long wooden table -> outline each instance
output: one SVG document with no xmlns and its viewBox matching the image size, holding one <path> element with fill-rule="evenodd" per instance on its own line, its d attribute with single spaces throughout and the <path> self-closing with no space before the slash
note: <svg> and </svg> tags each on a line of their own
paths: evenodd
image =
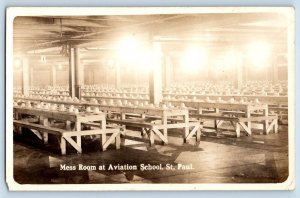
<svg viewBox="0 0 300 198">
<path fill-rule="evenodd" d="M 251 122 L 263 122 L 263 129 L 264 133 L 268 134 L 273 127 L 275 133 L 277 132 L 278 126 L 278 115 L 269 115 L 268 110 L 268 104 L 246 103 L 238 103 L 218 102 L 188 101 L 172 100 L 168 100 L 168 103 L 178 106 L 184 103 L 186 107 L 190 107 L 198 112 L 192 116 L 202 119 L 207 119 L 214 120 L 216 128 L 221 125 L 225 121 L 231 121 L 239 138 L 240 134 L 240 126 L 246 131 L 249 136 L 252 132 Z M 208 109 L 212 109 L 213 114 L 209 113 L 204 113 L 204 110 Z"/>
<path fill-rule="evenodd" d="M 196 110 L 198 115 L 192 115 L 193 117 L 197 117 L 203 119 L 206 117 L 208 119 L 214 119 L 216 128 L 221 125 L 223 121 L 229 121 L 230 119 L 235 123 L 234 125 L 238 138 L 240 135 L 240 125 L 251 136 L 251 122 L 264 122 L 263 129 L 265 133 L 269 133 L 269 132 L 273 126 L 274 131 L 277 131 L 278 125 L 278 116 L 273 115 L 269 115 L 269 105 L 261 103 L 237 102 L 230 103 L 228 102 L 221 102 L 215 101 L 209 102 L 190 100 L 164 100 L 165 103 L 170 103 L 174 106 L 179 106 L 183 103 L 189 108 Z M 86 102 L 60 101 L 56 101 L 36 99 L 37 101 L 66 104 L 67 105 L 82 106 L 83 108 L 92 107 L 98 107 L 101 111 L 119 113 L 122 119 L 126 119 L 126 114 L 139 114 L 142 118 L 154 116 L 158 117 L 162 120 L 168 120 L 168 114 L 163 112 L 171 112 L 169 116 L 180 116 L 181 114 L 176 110 L 157 108 L 152 107 L 130 106 L 105 105 L 96 103 Z M 213 112 L 219 114 L 219 115 L 212 116 L 211 113 L 208 117 L 205 113 L 207 109 L 213 109 Z M 163 135 L 161 139 L 165 140 L 168 135 Z M 20 98 L 18 99 L 23 100 L 30 100 L 32 99 Z M 162 126 L 162 128 L 168 128 L 168 126 Z M 260 115 L 256 115 L 259 110 Z M 167 123 L 167 121 L 163 121 L 163 123 Z M 179 112 L 184 110 L 182 108 Z M 163 132 L 166 134 L 168 132 Z"/>
<path fill-rule="evenodd" d="M 113 97 L 109 96 L 111 97 L 105 96 L 82 96 L 82 98 L 89 99 L 105 100 L 124 100 L 122 101 L 126 100 L 132 102 L 137 102 L 135 101 L 142 102 L 149 101 L 149 99 L 147 98 L 130 97 Z"/>
<path fill-rule="evenodd" d="M 81 112 L 77 113 L 62 111 L 54 110 L 50 110 L 30 108 L 24 107 L 14 106 L 15 120 L 22 120 L 22 115 L 27 115 L 36 116 L 39 120 L 39 124 L 47 127 L 50 125 L 49 120 L 50 119 L 58 120 L 66 122 L 68 127 L 67 128 L 72 134 L 62 136 L 60 144 L 62 150 L 62 154 L 66 154 L 66 141 L 68 142 L 80 153 L 82 152 L 81 145 L 81 137 L 88 135 L 101 135 L 101 144 L 104 151 L 108 145 L 112 142 L 114 138 L 119 135 L 119 131 L 115 129 L 111 130 L 106 128 L 106 114 L 101 112 L 102 113 L 93 113 Z M 100 123 L 100 130 L 82 130 L 81 127 L 83 123 L 96 122 Z M 44 140 L 44 143 L 48 143 L 48 132 L 44 133 L 42 138 L 39 133 L 35 133 L 40 139 Z M 74 131 L 71 131 L 70 123 L 75 122 L 75 127 Z M 107 140 L 106 133 L 112 133 L 112 136 Z M 76 138 L 76 142 L 70 137 L 75 136 Z"/>
<path fill-rule="evenodd" d="M 249 101 L 247 102 L 253 101 L 257 99 L 262 103 L 268 104 L 271 105 L 287 105 L 288 103 L 288 97 L 286 96 L 272 96 L 252 95 L 213 95 L 189 94 L 178 94 L 172 93 L 174 94 L 164 94 L 165 98 L 164 101 L 176 99 L 182 100 L 182 98 L 186 97 L 187 99 L 191 99 L 195 98 L 197 100 L 204 100 L 207 98 L 209 98 L 211 100 L 217 100 L 220 98 L 222 98 L 222 100 L 229 100 L 233 98 L 234 100 L 239 101 L 243 99 L 245 102 Z"/>
<path fill-rule="evenodd" d="M 184 132 L 184 142 L 191 138 L 195 133 L 200 140 L 200 124 L 197 122 L 190 122 L 188 109 L 180 108 L 165 109 L 160 107 L 154 107 L 124 106 L 106 105 L 90 104 L 90 106 L 98 107 L 102 111 L 110 113 L 112 112 L 120 114 L 120 119 L 117 121 L 110 120 L 110 122 L 120 123 L 124 120 L 123 124 L 126 125 L 126 123 L 129 124 L 130 120 L 126 119 L 126 114 L 135 114 L 140 115 L 141 120 L 140 124 L 144 126 L 140 128 L 145 128 L 146 125 L 145 118 L 150 117 L 155 117 L 155 120 L 158 120 L 162 122 L 151 122 L 148 126 L 149 137 L 150 141 L 150 145 L 154 145 L 154 138 L 153 134 L 156 134 L 164 143 L 168 143 L 168 129 L 183 128 Z M 181 117 L 177 123 L 170 123 L 170 118 L 175 118 Z M 136 126 L 139 126 L 138 122 L 133 119 L 131 123 Z M 192 129 L 190 132 L 190 127 Z"/>
</svg>

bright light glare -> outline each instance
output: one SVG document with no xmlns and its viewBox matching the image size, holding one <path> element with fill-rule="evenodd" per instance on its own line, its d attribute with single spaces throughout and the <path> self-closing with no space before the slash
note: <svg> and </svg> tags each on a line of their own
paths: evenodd
<svg viewBox="0 0 300 198">
<path fill-rule="evenodd" d="M 185 69 L 192 72 L 198 70 L 205 64 L 206 60 L 206 53 L 204 49 L 199 47 L 191 47 L 185 50 L 182 61 L 182 64 Z"/>
<path fill-rule="evenodd" d="M 15 58 L 17 59 L 14 59 L 14 67 L 16 68 L 20 68 L 22 63 L 22 62 L 19 58 Z"/>
<path fill-rule="evenodd" d="M 259 67 L 263 67 L 267 65 L 267 59 L 268 61 L 271 55 L 271 47 L 268 43 L 264 42 L 253 42 L 247 46 L 247 54 L 248 58 L 254 66 Z"/>
<path fill-rule="evenodd" d="M 62 69 L 62 65 L 60 64 L 57 66 L 60 71 Z"/>
<path fill-rule="evenodd" d="M 139 50 L 139 46 L 137 40 L 133 37 L 128 37 L 121 41 L 118 47 L 118 54 L 121 59 L 127 61 L 131 61 L 135 59 L 138 55 Z"/>
<path fill-rule="evenodd" d="M 117 47 L 119 51 L 117 51 L 119 59 L 121 62 L 126 64 L 126 67 L 133 67 L 136 69 L 149 69 L 150 66 L 151 68 L 151 64 L 149 61 L 151 60 L 152 54 L 151 50 L 149 50 L 146 46 L 142 45 L 143 43 L 135 38 L 131 36 L 126 38 L 121 41 Z"/>
</svg>

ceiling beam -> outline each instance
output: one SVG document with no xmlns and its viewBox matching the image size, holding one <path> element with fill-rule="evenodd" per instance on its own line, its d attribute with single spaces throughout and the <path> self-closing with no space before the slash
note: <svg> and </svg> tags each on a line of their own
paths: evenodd
<svg viewBox="0 0 300 198">
<path fill-rule="evenodd" d="M 126 29 L 127 30 L 130 28 L 136 27 L 158 22 L 170 20 L 183 17 L 186 15 L 174 15 L 176 16 L 166 17 L 154 20 L 146 21 L 139 23 L 131 25 L 112 28 L 111 29 L 107 29 L 100 31 L 87 34 L 80 35 L 71 37 L 70 39 L 73 39 L 84 38 L 101 34 L 111 32 L 122 30 Z M 66 42 L 68 41 L 68 39 L 65 39 L 61 40 L 55 40 L 38 44 L 38 46 L 50 45 L 53 44 L 57 43 Z M 36 47 L 36 45 L 32 45 L 34 46 L 27 46 L 21 49 L 15 49 L 19 51 L 27 50 L 33 47 Z"/>
</svg>

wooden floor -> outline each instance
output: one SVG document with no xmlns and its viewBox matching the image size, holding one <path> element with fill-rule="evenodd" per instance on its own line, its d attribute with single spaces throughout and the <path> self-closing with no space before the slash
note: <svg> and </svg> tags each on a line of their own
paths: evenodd
<svg viewBox="0 0 300 198">
<path fill-rule="evenodd" d="M 193 138 L 188 144 L 183 142 L 181 135 L 183 135 L 177 131 L 170 132 L 169 145 L 157 145 L 150 147 L 146 138 L 142 138 L 139 132 L 135 131 L 131 131 L 122 139 L 121 150 L 109 149 L 103 153 L 99 149 L 100 144 L 98 140 L 88 139 L 83 142 L 83 154 L 78 154 L 70 149 L 70 153 L 64 157 L 60 155 L 59 147 L 54 138 L 48 140 L 54 142 L 48 146 L 44 146 L 33 134 L 24 132 L 22 136 L 15 135 L 14 140 L 14 175 L 16 182 L 23 184 L 45 184 L 76 183 L 275 183 L 285 181 L 288 176 L 288 139 L 287 126 L 280 125 L 278 134 L 261 135 L 255 132 L 251 137 L 243 135 L 239 138 L 233 137 L 234 133 L 226 131 L 217 134 L 208 129 L 204 133 L 200 143 L 196 143 Z M 64 164 L 69 165 L 76 165 L 80 164 L 94 166 L 98 166 L 104 164 L 106 168 L 110 165 L 126 165 L 131 166 L 145 164 L 161 166 L 163 170 L 133 170 L 129 171 L 115 170 L 78 170 L 72 171 L 60 170 L 60 166 Z M 194 169 L 180 170 L 180 164 L 190 166 Z M 173 166 L 173 170 L 164 170 L 171 165 Z"/>
</svg>

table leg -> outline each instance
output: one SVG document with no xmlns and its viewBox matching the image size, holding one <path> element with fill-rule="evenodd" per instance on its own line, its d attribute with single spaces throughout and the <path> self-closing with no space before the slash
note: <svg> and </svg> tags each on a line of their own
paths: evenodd
<svg viewBox="0 0 300 198">
<path fill-rule="evenodd" d="M 43 118 L 41 115 L 39 122 L 40 124 L 45 126 L 49 126 L 49 119 L 47 118 Z M 40 132 L 42 135 L 42 137 L 44 144 L 48 144 L 48 133 L 44 132 Z"/>
<path fill-rule="evenodd" d="M 60 142 L 61 154 L 64 155 L 66 154 L 66 141 L 62 136 L 60 139 Z"/>
<path fill-rule="evenodd" d="M 168 125 L 167 120 L 168 117 L 166 115 L 163 115 L 162 122 L 163 126 L 164 124 L 163 132 L 163 136 L 167 138 L 166 139 L 168 138 L 167 123 Z M 162 140 L 162 142 L 160 143 L 164 144 L 166 143 Z"/>
<path fill-rule="evenodd" d="M 146 136 L 146 132 L 145 128 L 142 128 L 141 132 L 141 136 L 144 137 Z M 141 117 L 143 119 L 145 119 L 146 115 L 144 114 L 142 114 Z"/>
<path fill-rule="evenodd" d="M 240 137 L 240 125 L 237 121 L 236 123 L 236 128 L 235 126 L 236 134 L 237 138 Z"/>
<path fill-rule="evenodd" d="M 246 124 L 249 129 L 249 133 L 250 131 L 249 135 L 251 135 L 252 132 L 251 127 L 251 121 L 247 122 Z M 246 117 L 249 118 L 251 117 L 251 112 L 252 111 L 248 110 L 246 112 Z"/>
<path fill-rule="evenodd" d="M 121 134 L 118 134 L 115 139 L 115 141 L 116 149 L 120 149 L 121 140 L 120 135 Z"/>
<path fill-rule="evenodd" d="M 101 147 L 103 148 L 100 148 L 104 151 L 107 149 L 102 146 L 106 143 L 106 138 L 107 140 L 105 131 L 106 129 L 106 120 L 104 119 L 102 120 L 101 121 L 101 128 L 103 131 L 101 139 Z"/>
<path fill-rule="evenodd" d="M 218 124 L 218 120 L 214 120 L 214 127 L 217 132 Z M 215 110 L 215 113 L 219 113 L 219 109 L 217 107 Z"/>
<path fill-rule="evenodd" d="M 67 130 L 71 130 L 71 121 L 66 121 L 66 128 Z"/>
<path fill-rule="evenodd" d="M 126 114 L 125 113 L 121 113 L 121 120 L 127 119 L 126 118 Z M 124 130 L 122 134 L 123 135 L 125 135 L 126 131 L 126 125 L 122 125 L 121 125 L 123 129 L 124 127 Z"/>
<path fill-rule="evenodd" d="M 184 139 L 184 143 L 188 142 L 187 141 L 186 137 L 187 138 L 189 134 L 189 116 L 188 112 L 182 116 L 184 116 L 184 121 L 185 125 L 184 130 L 184 136 L 185 134 Z"/>
<path fill-rule="evenodd" d="M 22 127 L 16 126 L 15 127 L 16 131 L 20 136 L 22 133 Z M 20 120 L 21 119 L 21 115 L 17 112 L 15 114 L 15 118 L 16 120 Z"/>
<path fill-rule="evenodd" d="M 154 133 L 152 129 L 150 129 L 149 132 L 150 146 L 153 146 L 154 144 Z"/>
<path fill-rule="evenodd" d="M 269 133 L 268 130 L 269 123 L 268 119 L 265 119 L 263 122 L 263 130 L 264 134 L 268 134 Z M 268 108 L 263 110 L 263 114 L 266 118 L 268 115 Z"/>
<path fill-rule="evenodd" d="M 77 131 L 81 131 L 81 122 L 77 121 L 75 124 L 75 128 L 76 126 L 75 130 Z M 79 135 L 76 136 L 77 144 L 79 147 L 80 149 L 81 147 L 81 136 Z"/>
</svg>

